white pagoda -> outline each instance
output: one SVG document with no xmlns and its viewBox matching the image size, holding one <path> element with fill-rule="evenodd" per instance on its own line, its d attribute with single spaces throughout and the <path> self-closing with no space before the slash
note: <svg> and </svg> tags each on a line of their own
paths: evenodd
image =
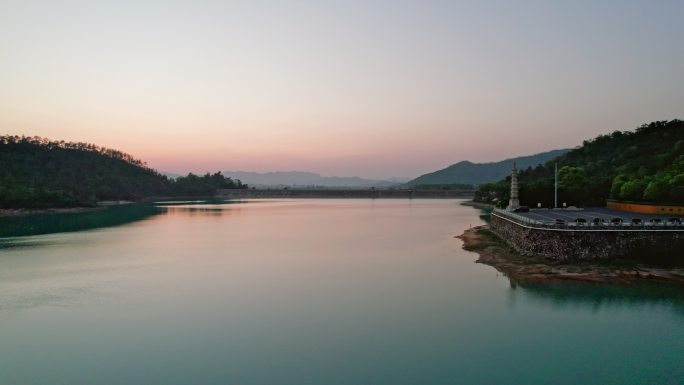
<svg viewBox="0 0 684 385">
<path fill-rule="evenodd" d="M 518 172 L 516 167 L 516 163 L 514 161 L 513 165 L 511 177 L 511 190 L 509 204 L 507 208 L 508 211 L 514 211 L 520 207 L 519 197 L 518 184 Z"/>
</svg>

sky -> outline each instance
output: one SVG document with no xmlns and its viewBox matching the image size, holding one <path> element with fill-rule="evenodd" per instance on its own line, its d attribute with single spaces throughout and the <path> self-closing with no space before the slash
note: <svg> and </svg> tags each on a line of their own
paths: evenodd
<svg viewBox="0 0 684 385">
<path fill-rule="evenodd" d="M 575 146 L 599 134 L 635 128 L 644 123 L 684 117 L 684 1 L 540 1 L 296 1 L 120 0 L 114 1 L 0 0 L 0 133 L 48 137 L 52 139 L 89 142 L 131 153 L 157 170 L 177 173 L 229 170 L 269 171 L 302 170 L 328 175 L 373 177 L 414 177 L 462 160 L 484 162 Z"/>
</svg>

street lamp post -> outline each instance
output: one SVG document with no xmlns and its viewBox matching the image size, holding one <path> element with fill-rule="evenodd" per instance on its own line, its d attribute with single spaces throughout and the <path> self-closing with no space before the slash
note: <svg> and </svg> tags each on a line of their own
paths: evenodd
<svg viewBox="0 0 684 385">
<path fill-rule="evenodd" d="M 557 195 L 558 189 L 558 164 L 559 163 L 555 162 L 555 171 L 554 190 L 554 208 L 557 208 L 558 206 L 558 193 Z"/>
</svg>

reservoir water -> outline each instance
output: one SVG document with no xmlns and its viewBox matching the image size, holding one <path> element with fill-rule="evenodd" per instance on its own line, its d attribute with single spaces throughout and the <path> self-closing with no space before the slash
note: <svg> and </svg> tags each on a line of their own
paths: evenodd
<svg viewBox="0 0 684 385">
<path fill-rule="evenodd" d="M 513 284 L 491 267 L 474 263 L 478 255 L 463 250 L 461 241 L 453 237 L 482 222 L 479 211 L 452 200 L 358 200 L 258 200 L 246 202 L 175 202 L 135 208 L 116 207 L 101 213 L 2 219 L 3 234 L 37 234 L 0 239 L 0 384 L 341 384 L 684 384 L 684 289 L 664 284 L 614 285 L 580 284 Z"/>
</svg>

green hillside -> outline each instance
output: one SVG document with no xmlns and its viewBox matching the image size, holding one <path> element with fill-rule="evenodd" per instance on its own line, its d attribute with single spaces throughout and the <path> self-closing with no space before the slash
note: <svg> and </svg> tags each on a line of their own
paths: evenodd
<svg viewBox="0 0 684 385">
<path fill-rule="evenodd" d="M 643 125 L 633 131 L 618 131 L 586 141 L 579 147 L 557 158 L 559 170 L 559 203 L 564 202 L 569 205 L 603 205 L 608 198 L 630 201 L 664 203 L 684 203 L 684 122 L 680 120 L 654 122 Z M 545 207 L 552 206 L 553 199 L 554 162 L 548 162 L 542 166 L 523 170 L 519 176 L 521 205 L 536 206 L 539 202 Z M 475 200 L 486 202 L 498 201 L 500 205 L 505 205 L 509 198 L 509 178 L 501 181 L 480 186 L 476 194 Z"/>
<path fill-rule="evenodd" d="M 513 161 L 523 168 L 532 167 L 542 164 L 563 154 L 569 151 L 569 149 L 560 149 L 533 155 L 507 159 L 502 161 L 489 163 L 475 163 L 468 161 L 462 161 L 443 169 L 431 173 L 425 174 L 409 182 L 409 186 L 444 184 L 453 184 L 478 185 L 497 181 L 509 175 Z"/>
<path fill-rule="evenodd" d="M 146 166 L 143 162 L 119 151 L 101 147 L 91 144 L 54 141 L 38 137 L 0 136 L 0 208 L 31 208 L 93 206 L 99 201 L 108 200 L 135 200 L 152 196 L 197 195 L 210 195 L 218 188 L 235 188 L 244 187 L 240 182 L 225 178 L 219 173 L 211 175 L 197 176 L 191 174 L 173 181 Z"/>
</svg>

